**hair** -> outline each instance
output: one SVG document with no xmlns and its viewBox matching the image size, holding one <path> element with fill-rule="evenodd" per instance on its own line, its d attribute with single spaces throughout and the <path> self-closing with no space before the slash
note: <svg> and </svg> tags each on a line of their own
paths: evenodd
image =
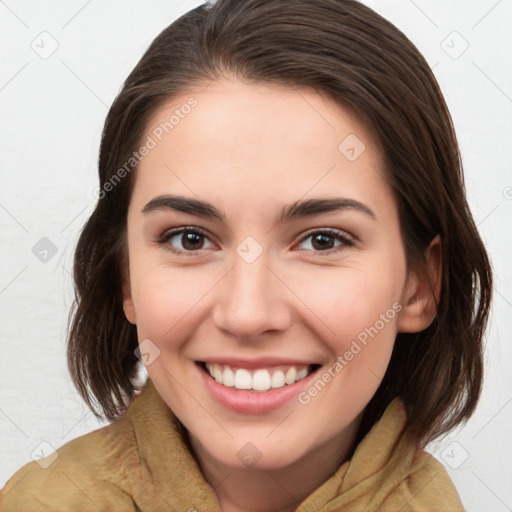
<svg viewBox="0 0 512 512">
<path fill-rule="evenodd" d="M 398 333 L 386 375 L 365 410 L 358 436 L 360 441 L 397 395 L 403 400 L 407 414 L 406 429 L 419 440 L 430 441 L 470 418 L 480 397 L 483 374 L 483 341 L 491 302 L 492 274 L 489 260 L 467 204 L 461 159 L 452 120 L 434 75 L 419 51 L 401 31 L 374 11 L 354 0 L 219 0 L 215 3 L 206 3 L 184 14 L 158 35 L 123 84 L 106 117 L 99 153 L 99 177 L 102 194 L 80 235 L 74 258 L 75 300 L 69 316 L 67 363 L 76 388 L 97 417 L 112 420 L 123 414 L 138 390 L 134 380 L 140 363 L 134 353 L 138 345 L 136 327 L 128 322 L 123 311 L 121 263 L 126 254 L 127 213 L 137 166 L 113 186 L 105 187 L 139 147 L 153 113 L 172 98 L 227 73 L 243 81 L 310 89 L 355 112 L 375 138 L 382 152 L 386 174 L 396 199 L 408 267 L 425 268 L 425 249 L 437 235 L 442 241 L 442 288 L 435 321 L 420 333 Z"/>
</svg>

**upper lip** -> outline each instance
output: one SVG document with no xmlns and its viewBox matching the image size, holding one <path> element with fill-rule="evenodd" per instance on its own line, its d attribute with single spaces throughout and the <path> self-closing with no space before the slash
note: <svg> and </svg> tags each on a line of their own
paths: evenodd
<svg viewBox="0 0 512 512">
<path fill-rule="evenodd" d="M 263 357 L 251 359 L 245 359 L 234 357 L 222 357 L 208 357 L 198 362 L 214 364 L 227 365 L 232 367 L 249 368 L 261 368 L 275 366 L 301 366 L 317 365 L 321 364 L 311 360 L 304 360 L 292 359 L 277 357 Z"/>
</svg>

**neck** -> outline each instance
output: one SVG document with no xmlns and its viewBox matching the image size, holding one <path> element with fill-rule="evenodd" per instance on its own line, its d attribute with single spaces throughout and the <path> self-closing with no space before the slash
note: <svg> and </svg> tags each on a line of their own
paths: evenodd
<svg viewBox="0 0 512 512">
<path fill-rule="evenodd" d="M 360 421 L 356 421 L 339 435 L 288 466 L 272 469 L 244 468 L 236 468 L 224 464 L 213 458 L 191 434 L 189 440 L 206 480 L 216 492 L 222 512 L 292 512 L 314 491 L 329 479 L 335 472 L 352 454 Z"/>
</svg>

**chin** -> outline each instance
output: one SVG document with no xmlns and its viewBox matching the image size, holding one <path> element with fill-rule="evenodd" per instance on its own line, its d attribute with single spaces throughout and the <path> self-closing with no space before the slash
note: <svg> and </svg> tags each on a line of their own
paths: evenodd
<svg viewBox="0 0 512 512">
<path fill-rule="evenodd" d="M 307 454 L 292 447 L 283 446 L 280 442 L 273 443 L 266 440 L 256 441 L 235 441 L 228 446 L 224 446 L 203 444 L 203 448 L 216 460 L 222 464 L 239 470 L 243 469 L 254 470 L 275 470 L 284 468 L 296 463 Z"/>
</svg>

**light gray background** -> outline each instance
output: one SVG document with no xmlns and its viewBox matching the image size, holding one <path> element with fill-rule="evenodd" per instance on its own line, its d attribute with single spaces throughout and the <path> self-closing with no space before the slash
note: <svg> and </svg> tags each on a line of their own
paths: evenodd
<svg viewBox="0 0 512 512">
<path fill-rule="evenodd" d="M 0 395 L 0 487 L 22 465 L 100 426 L 78 396 L 69 379 L 65 359 L 66 316 L 72 301 L 72 255 L 79 230 L 95 205 L 96 167 L 101 130 L 105 116 L 121 84 L 156 35 L 180 15 L 203 2 L 199 1 L 153 0 L 143 2 L 84 0 L 21 3 L 0 0 L 0 228 L 2 233 L 0 283 L 0 346 L 1 350 Z M 512 221 L 512 64 L 512 0 L 401 0 L 382 2 L 364 1 L 404 31 L 426 57 L 440 83 L 455 123 L 463 158 L 469 202 L 492 259 L 496 275 L 495 297 L 486 350 L 486 384 L 478 409 L 468 424 L 427 447 L 446 467 L 468 511 L 512 511 L 512 438 L 511 318 L 512 312 Z"/>
</svg>

